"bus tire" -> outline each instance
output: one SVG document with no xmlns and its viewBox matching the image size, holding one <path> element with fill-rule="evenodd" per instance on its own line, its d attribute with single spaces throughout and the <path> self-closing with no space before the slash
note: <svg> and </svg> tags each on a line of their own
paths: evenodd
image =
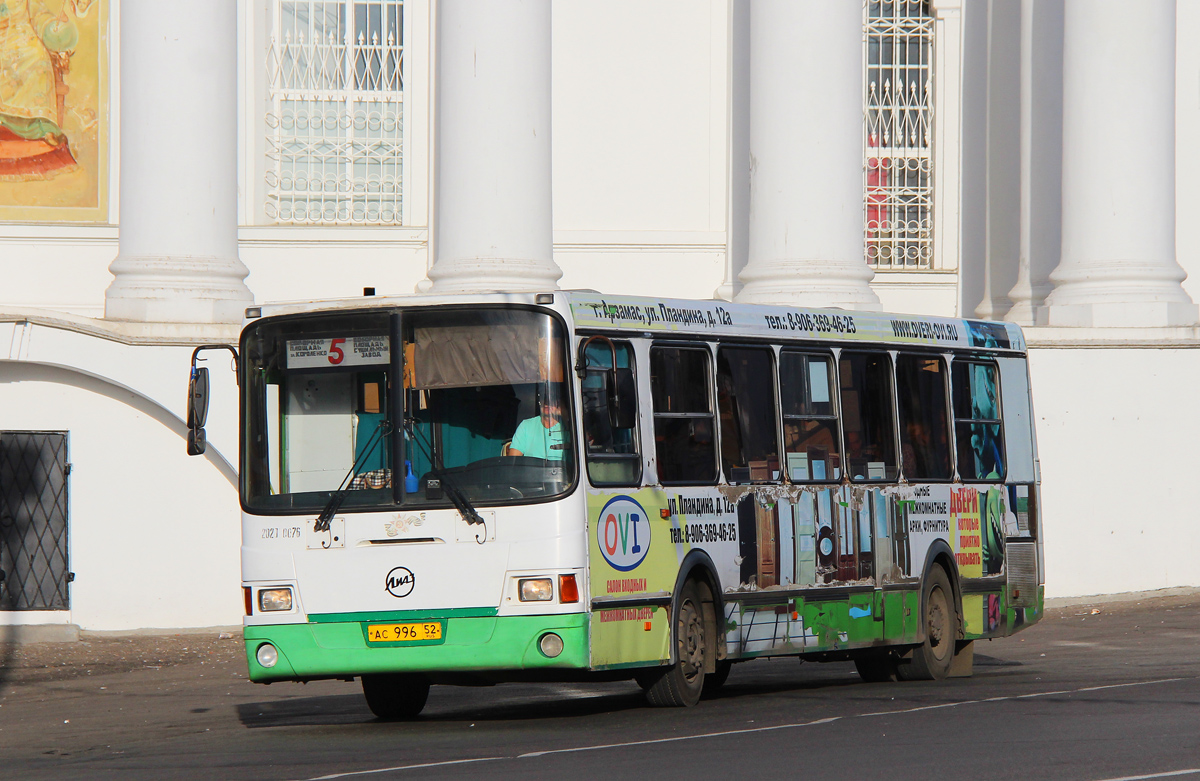
<svg viewBox="0 0 1200 781">
<path fill-rule="evenodd" d="M 897 677 L 897 664 L 894 655 L 889 651 L 876 651 L 854 658 L 856 669 L 861 679 L 865 682 L 878 683 L 895 681 Z"/>
<path fill-rule="evenodd" d="M 656 707 L 690 707 L 698 702 L 704 687 L 706 655 L 712 652 L 706 635 L 702 601 L 699 589 L 694 581 L 688 580 L 681 591 L 676 611 L 675 639 L 677 663 L 664 667 L 651 668 L 638 672 L 637 681 L 644 688 L 646 698 L 649 704 Z"/>
<path fill-rule="evenodd" d="M 954 656 L 959 618 L 952 588 L 948 577 L 942 566 L 935 564 L 930 569 L 922 590 L 921 606 L 925 637 L 924 642 L 913 649 L 910 660 L 897 668 L 897 675 L 902 680 L 940 680 L 947 677 Z"/>
<path fill-rule="evenodd" d="M 429 680 L 423 675 L 415 674 L 392 673 L 390 674 L 369 674 L 361 676 L 362 687 L 368 706 L 374 715 L 382 720 L 405 720 L 415 718 L 422 710 L 426 704 L 430 688 Z"/>
</svg>

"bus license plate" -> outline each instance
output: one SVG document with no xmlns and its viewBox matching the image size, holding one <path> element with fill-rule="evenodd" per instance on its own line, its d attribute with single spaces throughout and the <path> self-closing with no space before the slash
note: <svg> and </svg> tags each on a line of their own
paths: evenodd
<svg viewBox="0 0 1200 781">
<path fill-rule="evenodd" d="M 367 635 L 369 643 L 382 643 L 431 641 L 442 640 L 442 623 L 435 621 L 430 622 L 386 624 L 370 624 L 367 628 Z"/>
</svg>

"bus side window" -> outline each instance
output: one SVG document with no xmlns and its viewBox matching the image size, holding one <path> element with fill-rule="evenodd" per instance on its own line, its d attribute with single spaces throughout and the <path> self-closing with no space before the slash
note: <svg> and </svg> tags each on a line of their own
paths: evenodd
<svg viewBox="0 0 1200 781">
<path fill-rule="evenodd" d="M 896 360 L 896 384 L 903 474 L 907 480 L 951 480 L 952 466 L 947 397 L 947 373 L 941 357 L 900 354 Z"/>
<path fill-rule="evenodd" d="M 612 352 L 606 342 L 594 341 L 587 345 L 584 358 L 587 370 L 582 381 L 583 415 L 588 477 L 593 485 L 639 485 L 641 478 L 641 460 L 637 428 L 637 415 L 633 416 L 633 425 L 629 427 L 614 426 L 609 403 L 609 383 L 613 381 Z M 628 342 L 614 341 L 618 369 L 634 371 L 633 350 Z"/>
<path fill-rule="evenodd" d="M 763 380 L 773 376 L 773 358 L 771 349 L 761 348 L 721 347 L 717 353 L 717 397 L 721 428 L 721 451 L 726 480 L 731 483 L 764 482 L 780 480 L 780 468 L 774 383 Z"/>
<path fill-rule="evenodd" d="M 895 481 L 898 477 L 892 406 L 892 381 L 890 360 L 887 353 L 855 353 L 843 352 L 839 362 L 842 419 L 845 436 L 846 467 L 851 478 L 856 481 Z"/>
<path fill-rule="evenodd" d="M 654 347 L 650 354 L 655 440 L 659 481 L 663 484 L 714 484 L 717 478 L 714 420 L 710 396 L 709 353 L 706 348 Z"/>
<path fill-rule="evenodd" d="M 780 354 L 780 394 L 787 472 L 791 482 L 836 481 L 841 479 L 841 462 L 838 438 L 838 421 L 834 401 L 834 376 L 831 357 L 784 351 Z"/>
<path fill-rule="evenodd" d="M 1002 481 L 1005 476 L 1005 454 L 1000 413 L 997 366 L 993 363 L 954 360 L 952 374 L 954 412 L 959 474 L 964 481 Z"/>
</svg>

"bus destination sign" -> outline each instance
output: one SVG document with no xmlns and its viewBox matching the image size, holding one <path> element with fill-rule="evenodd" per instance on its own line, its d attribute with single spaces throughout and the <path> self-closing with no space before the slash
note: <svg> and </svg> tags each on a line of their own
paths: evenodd
<svg viewBox="0 0 1200 781">
<path fill-rule="evenodd" d="M 321 368 L 388 364 L 390 360 L 389 337 L 385 335 L 339 338 L 287 340 L 287 369 L 312 368 Z"/>
</svg>

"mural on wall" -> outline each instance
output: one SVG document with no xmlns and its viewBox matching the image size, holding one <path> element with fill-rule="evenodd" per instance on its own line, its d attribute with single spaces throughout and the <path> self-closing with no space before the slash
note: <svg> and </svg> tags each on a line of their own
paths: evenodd
<svg viewBox="0 0 1200 781">
<path fill-rule="evenodd" d="M 0 0 L 0 219 L 30 221 L 103 222 L 107 217 L 108 152 L 107 147 L 107 0 Z"/>
</svg>

